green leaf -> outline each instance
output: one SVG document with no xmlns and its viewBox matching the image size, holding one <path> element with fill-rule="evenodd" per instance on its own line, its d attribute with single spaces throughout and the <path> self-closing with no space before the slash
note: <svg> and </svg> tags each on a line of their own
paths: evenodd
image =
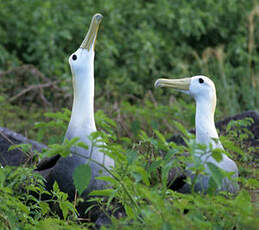
<svg viewBox="0 0 259 230">
<path fill-rule="evenodd" d="M 163 133 L 162 135 L 158 130 L 154 130 L 155 133 L 160 141 L 164 143 L 168 143 L 167 142 L 164 136 L 163 137 Z"/>
<path fill-rule="evenodd" d="M 1 168 L 0 169 L 0 188 L 3 187 L 4 182 L 6 178 L 6 175 L 3 169 Z M 0 165 L 1 166 L 1 163 Z"/>
<path fill-rule="evenodd" d="M 190 135 L 183 125 L 176 121 L 173 122 L 173 123 L 180 132 L 182 132 L 182 133 L 184 136 L 189 138 L 190 136 Z"/>
<path fill-rule="evenodd" d="M 218 162 L 220 162 L 222 159 L 223 158 L 222 153 L 222 149 L 216 148 L 217 149 L 213 149 L 212 152 L 211 156 Z"/>
<path fill-rule="evenodd" d="M 211 176 L 217 185 L 217 186 L 219 189 L 222 185 L 223 180 L 224 176 L 222 172 L 221 173 L 221 169 L 214 164 L 210 162 L 207 162 L 207 165 L 211 173 Z"/>
<path fill-rule="evenodd" d="M 161 164 L 162 162 L 162 160 L 155 160 L 157 161 L 153 161 L 148 169 L 149 174 L 150 173 L 157 169 Z"/>
<path fill-rule="evenodd" d="M 253 178 L 250 178 L 246 181 L 245 186 L 246 186 L 250 188 L 251 189 L 255 189 L 253 190 L 259 189 L 259 181 L 258 180 Z"/>
<path fill-rule="evenodd" d="M 53 185 L 53 191 L 55 192 L 59 192 L 60 191 L 59 188 L 57 181 L 55 181 Z"/>
<path fill-rule="evenodd" d="M 251 203 L 251 198 L 248 192 L 244 190 L 242 190 L 235 199 L 235 201 L 234 201 L 238 208 L 239 207 L 242 211 L 243 209 L 244 213 L 251 211 L 252 206 Z M 244 208 L 245 206 L 245 210 Z"/>
<path fill-rule="evenodd" d="M 31 151 L 32 145 L 30 144 L 18 144 L 16 145 L 12 145 L 8 148 L 8 152 L 9 151 L 19 148 L 24 152 L 28 152 Z"/>
<path fill-rule="evenodd" d="M 143 182 L 147 185 L 150 185 L 149 178 L 149 176 L 146 170 L 143 168 L 139 166 L 136 166 L 135 169 L 136 175 L 137 177 L 135 178 L 139 179 L 141 178 Z"/>
<path fill-rule="evenodd" d="M 41 201 L 40 200 L 39 205 L 41 209 L 42 214 L 45 215 L 50 209 L 48 203 Z"/>
<path fill-rule="evenodd" d="M 68 201 L 67 201 L 60 202 L 60 208 L 62 212 L 64 219 L 66 219 L 68 215 L 69 210 L 73 211 L 72 210 L 74 209 L 72 203 L 71 203 Z"/>
<path fill-rule="evenodd" d="M 130 206 L 126 204 L 127 205 L 124 205 L 125 210 L 127 215 L 128 216 L 133 218 L 134 216 L 134 212 L 132 208 L 131 206 L 130 208 Z"/>
<path fill-rule="evenodd" d="M 133 150 L 129 150 L 129 152 L 128 150 L 126 154 L 128 163 L 130 166 L 137 158 L 137 152 Z"/>
<path fill-rule="evenodd" d="M 87 150 L 89 149 L 88 145 L 83 142 L 79 142 L 78 144 L 77 142 L 77 146 L 83 148 Z"/>
<path fill-rule="evenodd" d="M 91 168 L 88 164 L 84 164 L 79 166 L 75 169 L 73 176 L 74 185 L 75 185 L 77 192 L 78 190 L 78 192 L 80 196 L 87 187 L 90 182 L 91 178 Z"/>
<path fill-rule="evenodd" d="M 90 192 L 89 196 L 109 196 L 113 195 L 114 191 L 113 189 L 104 189 L 102 190 L 95 190 L 91 192 Z"/>
<path fill-rule="evenodd" d="M 108 182 L 112 184 L 118 184 L 118 180 L 117 182 L 113 177 L 107 176 L 98 176 L 100 177 L 96 177 L 95 179 L 102 180 Z"/>
</svg>

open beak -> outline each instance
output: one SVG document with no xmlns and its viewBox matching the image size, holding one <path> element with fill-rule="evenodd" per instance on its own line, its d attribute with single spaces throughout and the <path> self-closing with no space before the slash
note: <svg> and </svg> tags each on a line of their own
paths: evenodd
<svg viewBox="0 0 259 230">
<path fill-rule="evenodd" d="M 92 19 L 90 26 L 90 27 L 87 34 L 84 39 L 80 47 L 80 48 L 84 49 L 88 49 L 88 52 L 92 46 L 94 50 L 98 29 L 103 17 L 101 14 L 95 14 Z"/>
<path fill-rule="evenodd" d="M 180 90 L 188 91 L 190 86 L 191 80 L 191 78 L 174 79 L 161 79 L 163 78 L 156 80 L 155 84 L 153 85 L 157 88 L 158 87 L 169 87 Z"/>
</svg>

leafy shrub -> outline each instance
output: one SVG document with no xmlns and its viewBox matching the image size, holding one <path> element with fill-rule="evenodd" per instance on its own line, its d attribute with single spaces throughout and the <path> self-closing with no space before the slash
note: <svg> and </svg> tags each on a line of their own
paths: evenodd
<svg viewBox="0 0 259 230">
<path fill-rule="evenodd" d="M 196 193 L 193 190 L 192 194 L 181 194 L 173 191 L 167 186 L 170 179 L 170 169 L 175 168 L 186 167 L 190 162 L 194 162 L 193 173 L 197 175 L 204 174 L 204 166 L 198 163 L 194 155 L 198 146 L 201 151 L 204 148 L 195 144 L 188 133 L 180 124 L 175 124 L 178 128 L 186 137 L 187 146 L 178 146 L 174 143 L 168 143 L 163 135 L 158 131 L 154 131 L 154 135 L 150 137 L 142 131 L 139 137 L 139 143 L 135 143 L 131 140 L 127 138 L 123 138 L 117 139 L 113 130 L 109 129 L 108 133 L 102 132 L 94 133 L 91 137 L 99 141 L 105 141 L 106 145 L 101 145 L 102 151 L 115 159 L 116 165 L 115 170 L 109 170 L 111 177 L 102 176 L 97 179 L 109 182 L 109 188 L 98 191 L 92 191 L 90 195 L 96 197 L 90 200 L 97 201 L 97 205 L 107 214 L 115 212 L 118 207 L 114 202 L 123 206 L 127 215 L 118 220 L 112 217 L 112 224 L 108 229 L 130 229 L 134 228 L 139 229 L 158 229 L 162 228 L 167 229 L 185 229 L 189 228 L 194 229 L 245 229 L 248 227 L 251 229 L 256 229 L 256 216 L 255 209 L 249 193 L 246 189 L 257 189 L 259 185 L 254 178 L 254 175 L 245 175 L 241 173 L 240 178 L 241 191 L 235 196 L 225 192 L 215 193 L 217 187 L 221 185 L 224 175 L 218 170 L 212 170 L 211 185 L 208 194 Z M 85 178 L 90 178 L 91 174 L 86 166 L 79 166 L 74 175 L 74 183 L 80 194 L 90 181 Z M 57 145 L 53 145 L 45 154 L 51 155 L 59 153 L 65 156 L 69 154 L 71 145 L 75 145 L 78 139 L 74 139 L 65 142 L 63 146 Z M 228 137 L 223 138 L 224 143 L 228 143 L 227 149 L 234 153 L 236 149 L 231 139 L 242 132 L 240 128 L 235 130 L 229 130 Z M 220 159 L 219 151 L 213 151 L 212 156 L 216 159 Z M 239 121 L 235 124 L 244 126 L 250 123 L 246 121 Z M 243 156 L 247 155 L 240 148 L 237 152 Z M 247 166 L 252 161 L 251 157 L 246 159 Z M 113 124 L 106 116 L 104 119 L 107 123 Z M 183 152 L 189 152 L 191 155 L 183 155 Z M 162 150 L 165 154 L 164 156 L 160 155 Z M 191 183 L 188 177 L 187 182 Z M 107 199 L 102 198 L 105 195 Z"/>
<path fill-rule="evenodd" d="M 32 172 L 32 169 L 19 167 L 15 169 L 14 167 L 7 167 L 3 168 L 0 168 L 0 195 L 0 229 L 46 229 L 52 227 L 55 229 L 82 229 L 71 221 L 75 219 L 77 214 L 73 204 L 67 200 L 67 194 L 61 192 L 56 183 L 53 187 L 52 195 L 46 190 L 41 176 Z M 64 219 L 67 219 L 69 213 L 70 222 L 61 221 L 57 214 L 53 208 L 56 204 L 59 207 L 62 213 Z M 46 200 L 46 195 L 50 199 Z"/>
</svg>

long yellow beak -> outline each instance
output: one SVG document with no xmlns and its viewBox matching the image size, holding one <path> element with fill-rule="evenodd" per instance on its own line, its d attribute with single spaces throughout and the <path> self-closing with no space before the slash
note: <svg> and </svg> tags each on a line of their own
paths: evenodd
<svg viewBox="0 0 259 230">
<path fill-rule="evenodd" d="M 80 47 L 80 48 L 84 49 L 88 49 L 88 51 L 89 51 L 91 47 L 95 48 L 95 44 L 97 36 L 98 29 L 103 17 L 101 14 L 95 14 L 92 19 L 90 26 L 90 27 L 87 34 L 84 39 Z"/>
<path fill-rule="evenodd" d="M 174 79 L 161 79 L 163 78 L 156 80 L 155 84 L 153 85 L 157 88 L 158 87 L 169 87 L 181 90 L 189 90 L 190 85 L 191 81 L 191 78 Z"/>
</svg>

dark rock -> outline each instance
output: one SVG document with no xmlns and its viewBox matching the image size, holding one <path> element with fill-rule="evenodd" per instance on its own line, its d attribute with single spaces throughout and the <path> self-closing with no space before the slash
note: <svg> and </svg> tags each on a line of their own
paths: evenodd
<svg viewBox="0 0 259 230">
<path fill-rule="evenodd" d="M 126 216 L 126 214 L 125 210 L 121 204 L 117 203 L 115 202 L 117 201 L 113 201 L 111 205 L 115 207 L 116 210 L 115 211 L 111 211 L 111 210 L 106 211 L 106 213 L 102 212 L 101 214 L 100 211 L 97 220 L 96 218 L 95 225 L 96 229 L 101 229 L 102 226 L 104 226 L 106 227 L 112 224 L 111 218 L 112 216 L 118 219 L 122 218 Z"/>
<path fill-rule="evenodd" d="M 254 122 L 249 126 L 246 128 L 254 135 L 251 137 L 247 137 L 249 138 L 245 140 L 246 145 L 248 146 L 259 147 L 259 113 L 255 111 L 249 111 L 239 114 L 235 115 L 230 117 L 228 117 L 220 121 L 216 122 L 216 128 L 220 129 L 219 130 L 221 135 L 226 133 L 226 127 L 229 122 L 233 120 L 241 120 L 247 118 L 252 118 Z M 258 157 L 259 152 L 258 154 L 258 152 L 254 154 L 258 155 L 255 157 Z"/>
<path fill-rule="evenodd" d="M 29 154 L 28 155 L 18 149 L 13 149 L 15 150 L 8 151 L 9 147 L 14 144 L 31 144 L 32 146 L 32 151 L 36 151 L 40 152 L 43 148 L 46 148 L 46 146 L 35 141 L 27 138 L 22 135 L 15 132 L 6 128 L 0 127 L 0 162 L 2 166 L 10 165 L 11 166 L 16 166 L 21 165 L 27 162 L 27 163 L 31 160 L 33 156 Z"/>
<path fill-rule="evenodd" d="M 18 144 L 14 139 L 10 138 L 8 139 L 12 141 L 12 144 L 6 139 L 1 136 L 3 135 L 0 135 L 0 162 L 2 166 L 10 165 L 11 166 L 17 166 L 23 164 L 26 160 L 27 158 L 23 152 L 18 149 L 8 151 L 9 147 L 13 144 Z"/>
<path fill-rule="evenodd" d="M 106 226 L 111 225 L 111 219 L 106 215 L 107 214 L 101 213 L 99 217 L 97 219 L 95 223 L 95 227 L 98 229 L 101 229 L 102 226 Z"/>
<path fill-rule="evenodd" d="M 47 157 L 41 160 L 37 166 L 36 170 L 39 171 L 43 171 L 51 168 L 55 166 L 57 162 L 60 158 L 61 157 L 58 153 L 57 155 L 51 157 Z"/>
</svg>

